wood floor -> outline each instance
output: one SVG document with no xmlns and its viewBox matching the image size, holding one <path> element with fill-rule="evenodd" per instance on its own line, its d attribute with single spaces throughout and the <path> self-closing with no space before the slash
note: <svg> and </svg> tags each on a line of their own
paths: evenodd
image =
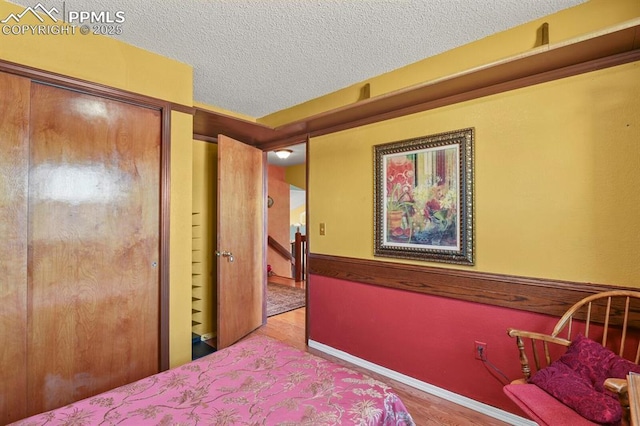
<svg viewBox="0 0 640 426">
<path fill-rule="evenodd" d="M 264 335 L 284 342 L 297 348 L 348 366 L 356 370 L 363 371 L 379 380 L 389 384 L 400 397 L 411 414 L 417 426 L 454 425 L 477 425 L 500 426 L 508 424 L 469 409 L 420 391 L 372 372 L 322 353 L 308 347 L 305 342 L 305 307 L 268 318 L 267 324 L 254 331 L 251 335 Z"/>
</svg>

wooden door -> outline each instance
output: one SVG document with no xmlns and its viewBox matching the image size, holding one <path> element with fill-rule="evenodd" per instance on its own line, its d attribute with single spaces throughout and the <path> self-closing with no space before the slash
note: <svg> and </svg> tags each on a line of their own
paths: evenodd
<svg viewBox="0 0 640 426">
<path fill-rule="evenodd" d="M 266 320 L 264 304 L 266 287 L 265 228 L 265 188 L 264 171 L 265 155 L 262 151 L 227 137 L 220 135 L 218 139 L 218 198 L 217 249 L 219 253 L 232 253 L 226 256 L 222 255 L 218 257 L 217 349 L 221 349 L 234 343 L 263 324 Z"/>
<path fill-rule="evenodd" d="M 33 83 L 31 89 L 28 250 L 29 321 L 28 326 L 28 414 L 52 409 L 158 372 L 159 364 L 159 219 L 160 138 L 161 120 L 159 111 L 50 86 Z"/>
<path fill-rule="evenodd" d="M 0 72 L 0 312 L 0 424 L 5 424 L 26 416 L 27 338 L 27 209 L 28 132 L 30 80 Z"/>
</svg>

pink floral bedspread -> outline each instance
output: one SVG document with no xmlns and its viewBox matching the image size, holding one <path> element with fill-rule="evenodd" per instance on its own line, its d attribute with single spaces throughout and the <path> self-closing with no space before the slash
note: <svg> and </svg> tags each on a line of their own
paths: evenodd
<svg viewBox="0 0 640 426">
<path fill-rule="evenodd" d="M 185 425 L 414 425 L 412 418 L 401 401 L 388 386 L 367 376 L 266 337 L 255 336 L 227 348 L 184 365 L 60 408 L 19 421 L 17 425 Z"/>
</svg>

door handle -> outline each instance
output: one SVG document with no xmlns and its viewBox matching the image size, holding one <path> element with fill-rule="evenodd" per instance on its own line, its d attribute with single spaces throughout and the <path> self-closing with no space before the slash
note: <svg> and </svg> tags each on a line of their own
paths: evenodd
<svg viewBox="0 0 640 426">
<path fill-rule="evenodd" d="M 216 251 L 216 256 L 220 257 L 220 256 L 229 258 L 228 259 L 228 262 L 232 262 L 234 261 L 234 257 L 232 253 L 227 251 L 225 251 L 223 250 L 222 252 L 218 251 Z"/>
</svg>

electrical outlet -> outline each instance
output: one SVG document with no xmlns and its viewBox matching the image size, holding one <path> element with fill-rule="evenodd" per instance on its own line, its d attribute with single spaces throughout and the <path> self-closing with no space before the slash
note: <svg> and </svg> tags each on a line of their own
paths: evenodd
<svg viewBox="0 0 640 426">
<path fill-rule="evenodd" d="M 486 352 L 487 348 L 487 344 L 483 342 L 478 341 L 474 341 L 474 351 L 475 357 L 476 359 L 485 361 L 487 358 L 487 354 Z"/>
</svg>

